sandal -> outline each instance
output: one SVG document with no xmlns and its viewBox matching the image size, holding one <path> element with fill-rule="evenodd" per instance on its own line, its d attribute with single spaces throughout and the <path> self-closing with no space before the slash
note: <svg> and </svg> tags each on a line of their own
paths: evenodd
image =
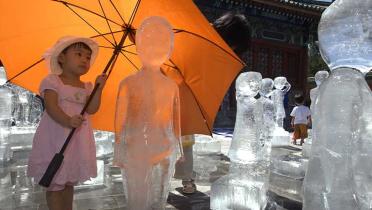
<svg viewBox="0 0 372 210">
<path fill-rule="evenodd" d="M 194 194 L 196 191 L 196 185 L 194 184 L 194 180 L 189 180 L 191 181 L 182 181 L 183 186 L 182 191 L 182 193 L 187 194 Z"/>
</svg>

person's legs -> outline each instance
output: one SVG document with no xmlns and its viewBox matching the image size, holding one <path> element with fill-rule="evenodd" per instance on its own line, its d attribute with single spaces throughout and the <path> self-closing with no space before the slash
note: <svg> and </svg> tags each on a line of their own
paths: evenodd
<svg viewBox="0 0 372 210">
<path fill-rule="evenodd" d="M 189 180 L 193 178 L 193 147 L 191 146 L 187 147 L 183 147 L 183 150 L 185 159 L 183 162 L 177 161 L 175 168 L 175 174 L 174 176 L 176 179 Z"/>
<path fill-rule="evenodd" d="M 300 133 L 301 141 L 300 145 L 301 147 L 304 142 L 304 139 L 308 137 L 307 129 L 307 125 L 303 124 L 300 125 L 300 129 L 301 135 Z"/>
<path fill-rule="evenodd" d="M 293 144 L 296 145 L 296 140 L 299 139 L 300 135 L 300 131 L 301 133 L 299 126 L 300 125 L 294 125 L 294 129 L 293 138 L 292 137 L 293 141 Z"/>
<path fill-rule="evenodd" d="M 65 189 L 63 191 L 63 195 L 64 205 L 66 210 L 72 210 L 73 206 L 73 197 L 74 189 L 73 185 L 66 185 Z"/>
<path fill-rule="evenodd" d="M 65 210 L 64 205 L 64 198 L 63 196 L 64 186 L 56 185 L 49 187 L 46 192 L 46 199 L 49 210 Z"/>
<path fill-rule="evenodd" d="M 193 167 L 193 147 L 192 145 L 187 147 L 183 147 L 184 154 L 185 158 L 185 162 L 177 162 L 176 165 L 175 176 L 173 176 L 177 179 L 182 179 L 182 183 L 183 187 L 182 191 L 189 194 L 194 193 L 196 190 L 196 186 L 193 179 L 194 178 Z"/>
</svg>

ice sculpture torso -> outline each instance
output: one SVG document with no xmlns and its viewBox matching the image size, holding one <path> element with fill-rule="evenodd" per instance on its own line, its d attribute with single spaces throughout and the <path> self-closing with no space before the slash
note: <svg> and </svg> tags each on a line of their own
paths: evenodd
<svg viewBox="0 0 372 210">
<path fill-rule="evenodd" d="M 120 90 L 119 97 L 125 96 L 119 100 L 125 103 L 126 109 L 123 124 L 123 130 L 120 136 L 120 140 L 125 144 L 123 154 L 125 157 L 122 161 L 130 161 L 130 158 L 141 158 L 145 159 L 153 164 L 170 155 L 179 137 L 177 137 L 174 129 L 180 126 L 175 124 L 180 123 L 174 119 L 177 118 L 179 98 L 177 85 L 170 79 L 166 77 L 159 72 L 154 72 L 143 70 L 138 73 L 125 79 L 120 86 Z M 118 107 L 117 115 L 122 110 Z"/>
<path fill-rule="evenodd" d="M 304 182 L 304 197 L 303 210 L 317 209 L 322 210 L 334 210 L 338 209 L 351 210 L 357 209 L 366 210 L 371 208 L 372 198 L 372 166 L 371 162 L 372 156 L 372 95 L 363 74 L 372 69 L 372 35 L 371 19 L 372 1 L 368 0 L 353 1 L 349 0 L 337 0 L 323 13 L 318 30 L 320 47 L 322 55 L 332 71 L 328 79 L 322 84 L 314 110 L 313 134 L 316 139 L 312 146 L 312 152 Z"/>
</svg>

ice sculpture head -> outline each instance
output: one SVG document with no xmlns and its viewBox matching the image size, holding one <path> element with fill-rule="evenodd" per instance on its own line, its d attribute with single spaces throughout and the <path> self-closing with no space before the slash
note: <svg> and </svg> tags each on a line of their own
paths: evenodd
<svg viewBox="0 0 372 210">
<path fill-rule="evenodd" d="M 172 30 L 172 26 L 164 18 L 156 16 L 152 16 L 144 20 L 136 32 L 136 46 L 138 55 L 141 61 L 144 68 L 155 69 L 159 69 L 162 64 L 169 58 L 173 49 L 174 34 Z"/>
<path fill-rule="evenodd" d="M 281 90 L 288 85 L 287 79 L 284 77 L 276 77 L 274 80 L 274 85 L 275 89 Z"/>
<path fill-rule="evenodd" d="M 357 69 L 364 73 L 366 73 L 372 69 L 372 0 L 337 0 L 323 12 L 318 28 L 318 32 L 320 51 L 323 58 L 330 68 L 332 70 L 342 67 L 347 67 Z"/>
<path fill-rule="evenodd" d="M 329 74 L 327 71 L 318 71 L 315 75 L 315 81 L 317 86 L 318 86 L 324 81 L 328 78 Z"/>
<path fill-rule="evenodd" d="M 270 78 L 265 78 L 263 79 L 262 80 L 261 85 L 260 94 L 267 97 L 272 91 L 274 86 L 274 81 Z"/>
<path fill-rule="evenodd" d="M 242 95 L 250 97 L 253 97 L 257 95 L 260 89 L 262 77 L 260 73 L 258 72 L 246 72 L 240 74 L 236 81 L 236 89 L 237 95 Z"/>
</svg>

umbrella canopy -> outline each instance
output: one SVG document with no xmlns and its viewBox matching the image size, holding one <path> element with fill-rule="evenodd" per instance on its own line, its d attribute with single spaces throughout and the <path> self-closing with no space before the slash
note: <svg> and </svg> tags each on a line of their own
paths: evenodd
<svg viewBox="0 0 372 210">
<path fill-rule="evenodd" d="M 11 82 L 37 93 L 40 82 L 48 73 L 42 55 L 50 47 L 62 36 L 70 35 L 90 37 L 99 43 L 100 47 L 99 55 L 95 63 L 87 74 L 83 76 L 83 81 L 94 81 L 95 77 L 102 72 L 120 41 L 124 36 L 125 40 L 103 92 L 103 98 L 100 110 L 92 117 L 93 125 L 96 129 L 114 131 L 115 102 L 120 81 L 129 75 L 138 71 L 141 66 L 139 59 L 136 54 L 134 39 L 134 31 L 144 19 L 150 16 L 161 16 L 167 19 L 174 27 L 175 37 L 174 51 L 170 59 L 163 67 L 163 73 L 176 81 L 180 88 L 182 135 L 199 133 L 204 134 L 210 134 L 214 119 L 224 95 L 231 83 L 243 66 L 243 64 L 212 27 L 191 0 L 99 0 L 95 1 L 91 0 L 82 1 L 76 0 L 63 1 L 55 0 L 48 0 L 28 1 L 15 0 L 0 2 L 1 11 L 0 16 L 0 57 L 7 72 L 8 78 Z"/>
</svg>

